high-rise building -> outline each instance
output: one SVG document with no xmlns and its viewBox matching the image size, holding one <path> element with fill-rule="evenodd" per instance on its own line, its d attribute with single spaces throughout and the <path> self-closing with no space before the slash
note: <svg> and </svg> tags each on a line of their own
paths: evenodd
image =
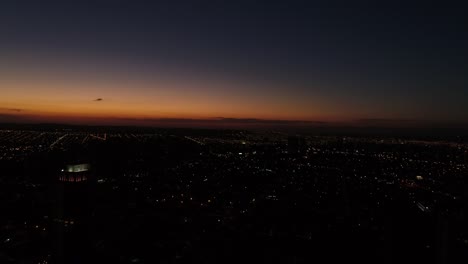
<svg viewBox="0 0 468 264">
<path fill-rule="evenodd" d="M 304 137 L 298 136 L 289 136 L 288 139 L 288 153 L 294 155 L 299 155 L 304 153 L 306 149 L 306 141 Z"/>
<path fill-rule="evenodd" d="M 468 151 L 465 151 L 464 154 L 464 162 L 466 167 L 468 167 Z"/>
<path fill-rule="evenodd" d="M 56 261 L 60 263 L 67 263 L 69 260 L 65 258 L 71 257 L 76 258 L 78 253 L 82 255 L 80 257 L 83 262 L 86 258 L 84 253 L 90 251 L 86 248 L 90 245 L 89 239 L 90 221 L 93 210 L 93 180 L 91 166 L 87 163 L 68 165 L 61 169 L 54 187 L 55 197 L 55 202 L 52 209 L 52 220 L 55 227 L 54 232 L 55 256 L 57 257 Z"/>
</svg>

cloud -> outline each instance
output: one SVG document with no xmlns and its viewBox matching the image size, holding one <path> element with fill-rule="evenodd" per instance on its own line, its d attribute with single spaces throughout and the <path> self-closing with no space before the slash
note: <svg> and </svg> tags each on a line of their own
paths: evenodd
<svg viewBox="0 0 468 264">
<path fill-rule="evenodd" d="M 432 122 L 430 122 L 422 120 L 412 119 L 389 118 L 388 118 L 362 118 L 364 119 L 359 119 L 355 120 L 355 125 L 362 126 L 366 126 L 387 127 L 409 127 L 416 126 L 427 125 Z"/>
<path fill-rule="evenodd" d="M 289 126 L 294 127 L 319 126 L 328 124 L 327 122 L 319 121 L 290 120 L 263 119 L 249 118 L 235 118 L 218 117 L 214 118 L 200 119 L 192 118 L 145 118 L 141 119 L 135 118 L 114 118 L 115 121 L 120 122 L 140 124 L 144 125 L 181 126 L 185 126 L 218 127 L 258 127 L 285 127 Z"/>
<path fill-rule="evenodd" d="M 98 98 L 94 100 L 92 101 L 103 101 L 103 99 L 102 98 Z"/>
<path fill-rule="evenodd" d="M 382 118 L 363 118 L 365 119 L 360 119 L 356 120 L 357 122 L 362 123 L 391 123 L 396 122 L 407 123 L 412 122 L 416 122 L 419 120 L 407 119 L 400 119 Z"/>
<path fill-rule="evenodd" d="M 23 110 L 24 109 L 14 108 L 0 108 L 0 111 L 13 112 L 22 112 Z"/>
<path fill-rule="evenodd" d="M 18 122 L 22 123 L 32 121 L 27 117 L 22 115 L 16 114 L 1 114 L 0 112 L 0 123 L 18 123 Z"/>
<path fill-rule="evenodd" d="M 293 120 L 283 120 L 267 119 L 245 118 L 232 118 L 218 117 L 214 120 L 221 123 L 233 123 L 254 124 L 273 124 L 282 125 L 280 124 L 287 125 L 308 125 L 313 124 L 318 125 L 323 124 L 327 124 L 327 122 L 319 121 L 315 121 Z"/>
</svg>

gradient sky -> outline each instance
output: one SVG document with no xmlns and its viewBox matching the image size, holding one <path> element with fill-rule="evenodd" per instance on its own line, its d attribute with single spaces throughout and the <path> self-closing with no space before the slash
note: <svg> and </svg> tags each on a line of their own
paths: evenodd
<svg viewBox="0 0 468 264">
<path fill-rule="evenodd" d="M 468 8 L 458 6 L 404 5 L 389 4 L 380 6 L 352 4 L 327 6 L 316 1 L 228 1 L 186 1 L 99 1 L 20 1 L 0 2 L 0 122 L 30 121 L 105 124 L 142 124 L 159 120 L 202 120 L 220 117 L 245 121 L 288 120 L 331 122 L 359 122 L 363 120 L 462 123 L 468 123 Z"/>
</svg>

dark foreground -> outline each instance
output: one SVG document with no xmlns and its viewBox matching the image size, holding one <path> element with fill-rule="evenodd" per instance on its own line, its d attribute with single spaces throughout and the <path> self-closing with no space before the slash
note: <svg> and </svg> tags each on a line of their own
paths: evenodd
<svg viewBox="0 0 468 264">
<path fill-rule="evenodd" d="M 373 137 L 295 136 L 271 132 L 179 130 L 121 131 L 116 129 L 88 131 L 74 129 L 18 130 L 0 130 L 0 263 L 315 263 L 466 263 L 468 259 L 468 173 L 468 144 L 460 139 L 417 140 L 413 138 Z"/>
</svg>

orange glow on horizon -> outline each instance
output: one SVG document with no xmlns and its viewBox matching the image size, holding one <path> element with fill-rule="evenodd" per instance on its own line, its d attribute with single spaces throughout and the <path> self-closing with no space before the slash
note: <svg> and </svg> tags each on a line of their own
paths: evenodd
<svg viewBox="0 0 468 264">
<path fill-rule="evenodd" d="M 268 97 L 252 92 L 237 92 L 235 88 L 220 82 L 161 81 L 108 81 L 90 80 L 86 81 L 49 79 L 43 78 L 24 80 L 11 77 L 0 80 L 0 89 L 2 93 L 0 100 L 0 114 L 13 115 L 20 117 L 28 117 L 36 120 L 67 121 L 82 123 L 92 120 L 97 121 L 132 119 L 137 120 L 163 118 L 212 119 L 217 117 L 236 118 L 248 118 L 282 120 L 317 120 L 324 121 L 331 118 L 320 114 L 319 109 L 327 109 L 317 102 L 309 104 L 299 104 L 295 101 L 286 99 L 274 94 Z M 95 100 L 102 97 L 101 101 Z"/>
<path fill-rule="evenodd" d="M 141 123 L 146 120 L 170 118 L 177 119 L 192 119 L 209 120 L 220 117 L 241 119 L 248 118 L 267 120 L 288 120 L 333 122 L 353 119 L 359 115 L 356 111 L 345 110 L 341 103 L 332 103 L 319 95 L 312 100 L 300 94 L 284 93 L 287 89 L 256 84 L 229 80 L 220 80 L 197 78 L 169 78 L 136 78 L 117 76 L 113 78 L 82 78 L 72 77 L 66 72 L 43 72 L 39 71 L 27 72 L 1 70 L 0 75 L 0 115 L 37 122 L 57 122 L 87 124 L 110 124 Z"/>
</svg>

